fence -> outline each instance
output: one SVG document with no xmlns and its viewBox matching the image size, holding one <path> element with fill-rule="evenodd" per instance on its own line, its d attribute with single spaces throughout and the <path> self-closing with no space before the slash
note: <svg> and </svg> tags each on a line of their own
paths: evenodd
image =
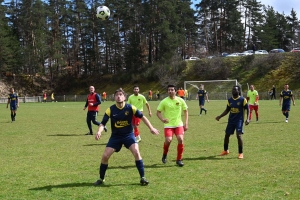
<svg viewBox="0 0 300 200">
<path fill-rule="evenodd" d="M 55 101 L 60 102 L 85 102 L 87 98 L 87 95 L 63 95 L 61 96 L 55 96 Z M 209 97 L 209 100 L 227 100 L 230 96 L 231 98 L 231 93 L 221 92 L 217 92 L 219 93 L 208 93 Z M 23 103 L 30 102 L 43 102 L 43 97 L 41 96 L 35 96 L 31 97 L 26 96 L 22 97 L 19 97 L 19 101 Z M 261 92 L 260 94 L 259 92 L 260 100 L 267 100 L 271 99 L 269 93 L 270 92 Z M 189 100 L 195 100 L 197 95 L 197 93 L 189 93 L 188 101 Z M 156 95 L 153 95 L 153 99 L 151 100 L 160 100 L 168 96 L 168 94 L 160 94 L 160 99 L 157 99 Z M 300 97 L 300 91 L 295 91 L 294 94 L 295 99 L 299 99 Z M 0 103 L 7 103 L 7 97 L 0 97 Z M 107 97 L 107 101 L 114 101 L 113 95 L 108 95 Z M 47 102 L 51 102 L 51 98 L 47 96 Z M 279 99 L 279 93 L 277 93 L 275 98 Z M 144 94 L 146 98 L 148 98 L 148 94 Z M 127 96 L 131 95 L 132 94 L 127 94 Z M 244 96 L 246 95 L 244 92 Z"/>
</svg>

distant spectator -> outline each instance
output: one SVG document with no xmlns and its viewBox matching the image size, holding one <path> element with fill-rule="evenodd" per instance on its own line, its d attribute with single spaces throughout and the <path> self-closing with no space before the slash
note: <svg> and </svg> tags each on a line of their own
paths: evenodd
<svg viewBox="0 0 300 200">
<path fill-rule="evenodd" d="M 271 91 L 272 89 L 272 92 L 271 101 L 273 98 L 276 99 L 276 90 L 275 85 L 273 85 Z"/>
</svg>

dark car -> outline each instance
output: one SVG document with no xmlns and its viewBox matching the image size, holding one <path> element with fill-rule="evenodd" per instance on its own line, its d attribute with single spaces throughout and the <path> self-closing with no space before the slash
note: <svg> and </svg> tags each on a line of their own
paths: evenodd
<svg viewBox="0 0 300 200">
<path fill-rule="evenodd" d="M 281 53 L 286 52 L 282 49 L 273 49 L 268 53 Z"/>
</svg>

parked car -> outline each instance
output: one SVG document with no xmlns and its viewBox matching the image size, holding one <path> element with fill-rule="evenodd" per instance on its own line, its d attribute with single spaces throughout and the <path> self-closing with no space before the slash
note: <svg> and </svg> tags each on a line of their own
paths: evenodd
<svg viewBox="0 0 300 200">
<path fill-rule="evenodd" d="M 256 53 L 254 54 L 270 54 L 265 50 L 258 50 L 254 52 Z"/>
<path fill-rule="evenodd" d="M 241 53 L 233 53 L 226 56 L 227 57 L 232 57 L 243 56 L 245 54 Z"/>
<path fill-rule="evenodd" d="M 247 50 L 241 53 L 244 55 L 252 55 L 253 54 L 253 50 Z"/>
<path fill-rule="evenodd" d="M 196 57 L 190 57 L 186 59 L 185 60 L 185 61 L 198 60 L 200 60 L 200 58 Z"/>
<path fill-rule="evenodd" d="M 294 48 L 290 51 L 293 52 L 300 52 L 300 47 L 296 48 Z"/>
<path fill-rule="evenodd" d="M 286 52 L 282 49 L 273 49 L 268 53 L 281 53 Z"/>
</svg>

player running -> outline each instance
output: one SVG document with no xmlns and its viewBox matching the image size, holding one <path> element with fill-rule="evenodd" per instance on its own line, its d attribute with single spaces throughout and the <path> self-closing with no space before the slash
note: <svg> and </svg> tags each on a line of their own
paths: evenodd
<svg viewBox="0 0 300 200">
<path fill-rule="evenodd" d="M 9 104 L 10 104 L 11 115 L 11 119 L 13 123 L 15 121 L 17 109 L 19 106 L 18 94 L 15 91 L 14 93 L 14 88 L 11 88 L 10 91 L 11 92 L 8 97 L 7 105 L 7 109 Z"/>
</svg>

